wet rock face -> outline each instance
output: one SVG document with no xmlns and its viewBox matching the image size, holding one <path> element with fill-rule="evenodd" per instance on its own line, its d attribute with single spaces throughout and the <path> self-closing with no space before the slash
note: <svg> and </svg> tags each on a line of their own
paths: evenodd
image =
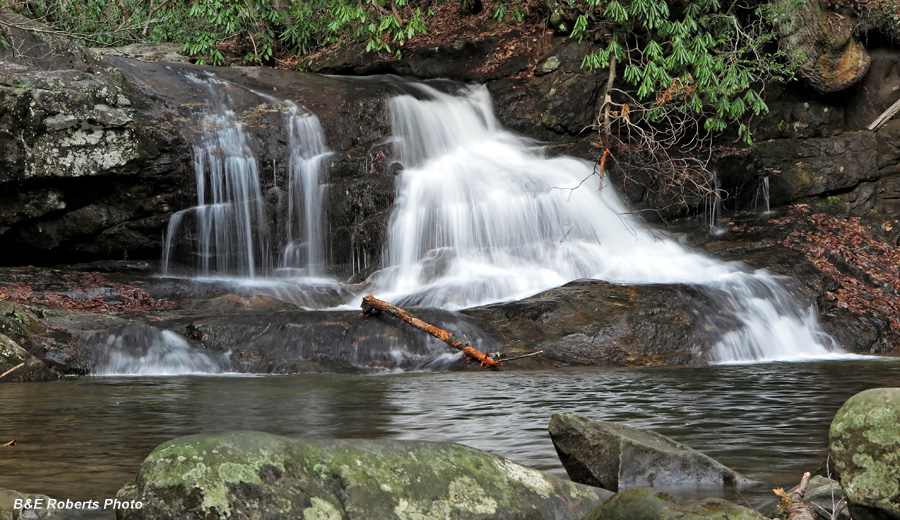
<svg viewBox="0 0 900 520">
<path fill-rule="evenodd" d="M 699 520 L 764 520 L 764 517 L 754 510 L 720 499 L 710 498 L 694 502 L 685 502 L 661 490 L 643 487 L 628 490 L 618 494 L 595 510 L 586 520 L 672 520 L 689 518 Z"/>
<path fill-rule="evenodd" d="M 549 425 L 550 437 L 572 481 L 618 491 L 640 486 L 664 487 L 669 486 L 708 488 L 734 487 L 751 481 L 704 454 L 661 435 L 612 422 L 595 421 L 572 414 L 554 414 Z"/>
<path fill-rule="evenodd" d="M 172 121 L 148 109 L 142 95 L 129 87 L 115 70 L 84 49 L 55 36 L 8 27 L 10 46 L 0 52 L 0 150 L 0 247 L 5 251 L 4 264 L 70 261 L 78 258 L 140 256 L 156 250 L 163 224 L 189 178 L 184 163 L 190 152 Z M 27 26 L 31 22 L 4 12 L 3 17 L 13 19 L 16 25 Z"/>
<path fill-rule="evenodd" d="M 859 393 L 849 399 L 836 414 L 830 427 L 829 436 L 831 459 L 840 475 L 841 486 L 849 503 L 852 517 L 859 520 L 900 518 L 900 420 L 900 388 L 876 388 Z"/>
<path fill-rule="evenodd" d="M 401 441 L 312 441 L 292 439 L 256 432 L 238 432 L 213 435 L 198 435 L 179 438 L 159 446 L 145 461 L 135 482 L 121 489 L 116 498 L 122 501 L 142 501 L 143 508 L 116 511 L 118 520 L 170 518 L 242 519 L 309 518 L 347 519 L 354 518 L 404 519 L 425 518 L 480 519 L 580 519 L 612 495 L 608 492 L 558 479 L 491 454 L 454 444 Z"/>
<path fill-rule="evenodd" d="M 325 179 L 329 207 L 325 220 L 333 242 L 325 248 L 337 275 L 350 277 L 354 258 L 378 260 L 382 247 L 387 213 L 393 202 L 393 176 L 388 167 L 390 149 L 380 143 L 390 133 L 385 100 L 396 92 L 378 82 L 345 82 L 319 76 L 259 68 L 208 69 L 187 65 L 137 62 L 118 57 L 104 61 L 83 48 L 56 37 L 20 29 L 9 29 L 10 48 L 0 51 L 0 199 L 0 248 L 7 252 L 1 262 L 8 265 L 68 263 L 99 259 L 160 258 L 161 240 L 170 215 L 197 203 L 191 144 L 198 131 L 192 124 L 194 112 L 211 108 L 207 90 L 184 79 L 186 73 L 202 77 L 211 71 L 232 84 L 225 89 L 248 133 L 263 181 L 262 192 L 286 190 L 288 154 L 283 100 L 295 101 L 319 116 L 332 151 L 329 168 L 335 174 Z M 17 24 L 25 26 L 32 22 L 15 17 Z"/>
<path fill-rule="evenodd" d="M 703 327 L 704 320 L 716 314 L 706 311 L 714 307 L 709 293 L 702 286 L 657 284 L 649 285 L 622 285 L 595 280 L 578 280 L 519 301 L 495 304 L 462 311 L 467 315 L 474 317 L 490 335 L 498 339 L 500 350 L 514 354 L 522 354 L 544 349 L 544 361 L 559 365 L 666 365 L 706 363 L 708 352 L 722 334 L 737 326 L 733 323 L 717 323 L 715 327 Z"/>
</svg>

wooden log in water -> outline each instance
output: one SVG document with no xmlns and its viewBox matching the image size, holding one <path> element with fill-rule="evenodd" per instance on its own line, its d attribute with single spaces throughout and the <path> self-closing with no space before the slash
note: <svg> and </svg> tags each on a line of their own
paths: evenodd
<svg viewBox="0 0 900 520">
<path fill-rule="evenodd" d="M 380 300 L 369 294 L 363 298 L 361 306 L 364 314 L 368 315 L 375 311 L 383 312 L 392 315 L 418 329 L 428 333 L 436 338 L 461 351 L 466 355 L 480 361 L 482 366 L 497 367 L 501 366 L 501 361 L 493 359 L 490 355 L 481 352 L 473 348 L 465 341 L 458 338 L 444 330 L 429 324 L 407 313 L 402 309 L 382 300 Z"/>
</svg>

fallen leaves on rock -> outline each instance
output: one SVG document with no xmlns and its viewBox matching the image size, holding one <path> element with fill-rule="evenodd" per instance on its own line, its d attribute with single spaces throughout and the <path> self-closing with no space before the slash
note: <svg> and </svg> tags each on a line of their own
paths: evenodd
<svg viewBox="0 0 900 520">
<path fill-rule="evenodd" d="M 835 306 L 857 314 L 880 314 L 889 321 L 890 328 L 894 333 L 900 331 L 900 249 L 875 238 L 861 222 L 859 218 L 841 218 L 819 213 L 811 213 L 808 206 L 798 205 L 791 208 L 787 216 L 770 221 L 775 224 L 784 225 L 794 228 L 779 244 L 803 253 L 809 261 L 838 284 L 836 289 L 825 294 Z"/>
<path fill-rule="evenodd" d="M 34 304 L 57 309 L 116 314 L 176 308 L 176 302 L 155 299 L 145 290 L 130 285 L 112 282 L 100 273 L 63 270 L 59 269 L 47 270 L 23 268 L 8 272 L 0 288 L 0 300 L 26 304 Z"/>
</svg>

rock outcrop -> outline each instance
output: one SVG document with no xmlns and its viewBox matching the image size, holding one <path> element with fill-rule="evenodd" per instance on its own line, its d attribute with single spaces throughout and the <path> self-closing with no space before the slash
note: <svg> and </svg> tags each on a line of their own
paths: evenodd
<svg viewBox="0 0 900 520">
<path fill-rule="evenodd" d="M 0 246 L 4 251 L 3 264 L 43 264 L 87 258 L 155 256 L 161 232 L 170 213 L 184 203 L 192 181 L 187 162 L 191 152 L 171 117 L 149 106 L 145 97 L 130 86 L 115 69 L 85 49 L 55 35 L 32 30 L 35 23 L 5 12 L 1 14 L 9 45 L 0 50 L 0 206 Z"/>
<path fill-rule="evenodd" d="M 829 433 L 831 459 L 839 475 L 844 494 L 848 502 L 851 516 L 858 520 L 900 519 L 900 420 L 900 388 L 875 388 L 859 393 L 852 397 L 842 406 L 833 419 Z"/>
<path fill-rule="evenodd" d="M 286 438 L 259 432 L 237 432 L 212 435 L 195 435 L 172 440 L 157 447 L 144 462 L 135 482 L 122 488 L 116 497 L 123 502 L 142 501 L 142 508 L 116 511 L 120 520 L 169 518 L 244 519 L 307 518 L 346 519 L 350 518 L 397 519 L 430 518 L 477 519 L 581 519 L 612 495 L 606 491 L 568 482 L 484 452 L 456 444 L 403 441 L 312 441 Z"/>
<path fill-rule="evenodd" d="M 691 488 L 711 488 L 734 487 L 751 481 L 704 454 L 656 433 L 637 429 L 618 423 L 592 420 L 572 414 L 555 414 L 552 418 L 549 427 L 550 436 L 565 468 L 573 481 L 614 491 L 643 486 Z"/>
</svg>

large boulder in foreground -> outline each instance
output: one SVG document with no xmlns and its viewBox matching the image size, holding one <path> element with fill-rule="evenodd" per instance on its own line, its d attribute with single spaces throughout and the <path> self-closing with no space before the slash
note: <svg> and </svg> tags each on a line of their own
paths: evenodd
<svg viewBox="0 0 900 520">
<path fill-rule="evenodd" d="M 693 502 L 682 502 L 675 497 L 661 490 L 643 487 L 628 490 L 618 494 L 589 515 L 585 520 L 755 520 L 765 520 L 761 514 L 751 509 L 717 498 L 710 498 Z"/>
<path fill-rule="evenodd" d="M 185 436 L 160 445 L 145 459 L 135 483 L 125 486 L 116 496 L 121 502 L 142 501 L 142 508 L 117 510 L 118 520 L 171 518 L 238 519 L 312 518 L 319 519 L 393 519 L 436 518 L 470 519 L 582 519 L 612 495 L 608 492 L 559 479 L 491 454 L 456 444 L 406 441 L 313 441 L 287 438 L 260 432 L 232 432 L 222 434 Z"/>
<path fill-rule="evenodd" d="M 864 391 L 850 398 L 835 415 L 829 431 L 831 459 L 840 475 L 841 484 L 849 504 L 851 514 L 855 520 L 878 519 L 900 519 L 900 388 L 877 388 Z"/>
<path fill-rule="evenodd" d="M 553 443 L 572 481 L 616 491 L 640 486 L 715 487 L 735 486 L 752 482 L 746 478 L 704 454 L 656 433 L 629 427 L 619 423 L 595 421 L 572 414 L 555 414 L 551 419 L 549 430 Z"/>
</svg>

